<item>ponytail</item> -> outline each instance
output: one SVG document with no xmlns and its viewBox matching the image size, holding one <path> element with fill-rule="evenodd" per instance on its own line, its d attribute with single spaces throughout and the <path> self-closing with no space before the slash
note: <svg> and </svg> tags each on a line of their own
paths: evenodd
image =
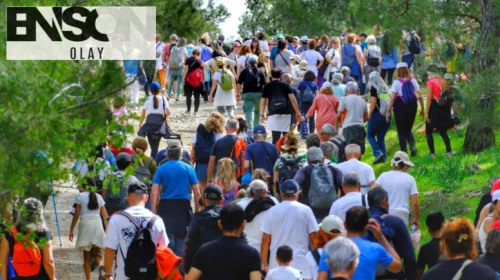
<svg viewBox="0 0 500 280">
<path fill-rule="evenodd" d="M 153 105 L 154 109 L 157 109 L 158 107 L 158 100 L 156 95 L 153 95 Z"/>
<path fill-rule="evenodd" d="M 90 191 L 89 194 L 89 201 L 87 207 L 90 210 L 98 210 L 99 204 L 98 206 L 97 195 L 95 192 L 96 191 Z"/>
</svg>

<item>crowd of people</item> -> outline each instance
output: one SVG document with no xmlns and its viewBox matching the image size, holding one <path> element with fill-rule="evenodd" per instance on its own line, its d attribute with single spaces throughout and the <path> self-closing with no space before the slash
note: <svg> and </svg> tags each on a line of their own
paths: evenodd
<svg viewBox="0 0 500 280">
<path fill-rule="evenodd" d="M 74 199 L 69 239 L 74 242 L 88 280 L 96 268 L 100 279 L 275 279 L 483 279 L 499 279 L 500 225 L 497 203 L 500 199 L 500 181 L 494 185 L 491 194 L 485 195 L 476 227 L 465 218 L 450 218 L 447 222 L 441 212 L 432 212 L 424 219 L 432 240 L 422 246 L 418 255 L 421 221 L 417 182 L 408 171 L 415 165 L 410 158 L 418 155 L 412 130 L 419 104 L 421 117 L 425 120 L 429 157 L 436 157 L 433 139 L 434 130 L 439 132 L 446 146 L 446 156 L 453 156 L 447 131 L 453 125 L 452 106 L 456 106 L 454 76 L 435 63 L 428 67 L 427 89 L 423 94 L 411 70 L 414 58 L 423 46 L 415 32 L 403 32 L 400 55 L 376 25 L 373 35 L 346 33 L 338 37 L 313 38 L 278 35 L 268 42 L 264 33 L 258 32 L 254 37 L 234 40 L 230 46 L 220 34 L 214 42 L 206 33 L 198 39 L 198 44 L 172 34 L 165 45 L 158 34 L 153 74 L 140 61 L 123 61 L 123 70 L 128 84 L 127 93 L 113 101 L 113 116 L 119 131 L 128 123 L 127 101 L 138 105 L 138 91 L 142 85 L 148 95 L 142 107 L 138 135 L 130 147 L 113 137 L 90 152 L 87 158 L 78 160 L 73 167 L 80 192 Z M 43 222 L 43 207 L 37 199 L 31 198 L 21 203 L 26 213 L 3 217 L 15 225 L 5 231 L 0 248 L 1 279 L 56 279 L 50 233 Z M 186 118 L 191 114 L 191 97 L 194 96 L 194 115 L 198 113 L 201 96 L 207 102 L 213 102 L 214 110 L 195 131 L 190 151 L 186 151 L 180 138 L 169 125 L 169 100 L 179 101 L 182 88 L 186 97 Z M 390 126 L 393 110 L 400 148 L 393 156 L 388 154 L 384 138 Z M 365 137 L 371 147 L 375 165 L 390 161 L 391 170 L 376 177 L 372 165 L 360 161 L 366 150 Z M 234 113 L 239 101 L 244 102 L 245 117 Z M 161 138 L 169 138 L 167 148 L 159 151 Z M 299 138 L 305 139 L 306 154 L 299 154 L 302 145 Z M 146 81 L 136 78 L 144 70 Z M 430 51 L 425 54 L 433 58 L 435 52 Z"/>
</svg>

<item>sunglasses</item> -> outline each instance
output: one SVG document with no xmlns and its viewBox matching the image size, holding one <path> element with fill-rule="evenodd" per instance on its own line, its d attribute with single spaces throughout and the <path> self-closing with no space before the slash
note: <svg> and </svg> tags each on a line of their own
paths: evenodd
<svg viewBox="0 0 500 280">
<path fill-rule="evenodd" d="M 270 58 L 270 56 L 265 56 L 265 58 Z"/>
</svg>

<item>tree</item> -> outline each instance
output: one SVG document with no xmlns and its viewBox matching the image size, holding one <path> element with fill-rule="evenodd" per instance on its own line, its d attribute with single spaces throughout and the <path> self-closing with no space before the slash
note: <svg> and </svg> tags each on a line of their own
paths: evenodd
<svg viewBox="0 0 500 280">
<path fill-rule="evenodd" d="M 457 62 L 447 61 L 454 64 L 456 73 L 465 72 L 471 77 L 470 82 L 461 84 L 465 91 L 469 100 L 468 119 L 469 123 L 464 143 L 464 151 L 477 153 L 495 144 L 495 137 L 494 132 L 499 123 L 495 120 L 498 114 L 497 97 L 499 75 L 498 71 L 500 43 L 497 38 L 500 34 L 500 8 L 497 0 L 389 0 L 379 1 L 359 0 L 354 12 L 362 24 L 381 24 L 383 28 L 392 30 L 396 35 L 392 38 L 395 42 L 401 38 L 397 32 L 403 28 L 415 30 L 420 29 L 428 38 L 432 38 L 431 34 L 440 34 L 445 40 L 466 45 L 470 42 L 474 42 L 470 49 L 476 50 L 471 57 L 460 56 Z M 424 44 L 429 44 L 432 39 Z"/>
<path fill-rule="evenodd" d="M 275 33 L 274 23 L 273 19 L 269 15 L 269 11 L 272 6 L 269 0 L 246 0 L 246 10 L 244 14 L 240 17 L 239 33 L 241 37 L 246 37 L 250 35 L 254 35 L 258 31 L 263 31 L 268 34 Z"/>
</svg>

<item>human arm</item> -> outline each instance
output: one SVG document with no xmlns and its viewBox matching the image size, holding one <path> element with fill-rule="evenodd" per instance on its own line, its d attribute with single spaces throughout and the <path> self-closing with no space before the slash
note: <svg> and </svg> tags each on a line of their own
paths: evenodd
<svg viewBox="0 0 500 280">
<path fill-rule="evenodd" d="M 313 102 L 310 108 L 307 112 L 305 116 L 305 118 L 308 118 L 314 116 L 315 112 L 318 110 L 318 106 L 317 102 L 318 104 L 317 98 L 314 98 Z"/>
<path fill-rule="evenodd" d="M 338 102 L 340 103 L 336 116 L 336 122 L 335 127 L 338 132 L 339 127 L 340 127 L 342 122 L 341 121 L 342 115 L 345 109 L 345 101 L 340 100 L 342 101 Z"/>
<path fill-rule="evenodd" d="M 74 238 L 74 228 L 75 228 L 80 216 L 81 206 L 79 203 L 77 204 L 75 204 L 75 212 L 73 216 L 70 228 L 69 239 L 72 242 Z"/>
<path fill-rule="evenodd" d="M 425 108 L 425 119 L 427 123 L 430 123 L 430 118 L 429 113 L 432 101 L 433 95 L 432 88 L 428 83 L 427 88 L 427 92 Z M 425 107 L 420 107 L 423 108 Z"/>
<path fill-rule="evenodd" d="M 410 196 L 412 207 L 414 217 L 413 219 L 413 223 L 416 224 L 418 230 L 420 227 L 420 222 L 419 218 L 420 216 L 420 212 L 418 198 L 418 194 L 414 194 Z"/>
<path fill-rule="evenodd" d="M 216 156 L 212 155 L 211 155 L 209 160 L 207 172 L 207 180 L 208 182 L 212 182 L 213 180 L 213 172 L 215 164 L 216 158 Z"/>
<path fill-rule="evenodd" d="M 236 78 L 238 79 L 240 75 L 242 70 L 241 68 L 242 68 L 241 64 L 239 64 L 237 65 Z"/>
<path fill-rule="evenodd" d="M 236 64 L 236 62 L 231 59 L 225 58 L 224 57 L 224 62 L 227 67 L 228 65 L 228 67 L 233 74 L 235 78 L 238 77 L 236 74 L 235 68 Z"/>
<path fill-rule="evenodd" d="M 363 66 L 366 61 L 367 61 L 367 53 L 368 49 L 366 47 L 363 52 L 362 62 L 363 64 L 360 64 L 361 68 L 365 68 Z"/>
<path fill-rule="evenodd" d="M 370 106 L 368 114 L 368 118 L 370 118 L 373 113 L 374 109 L 376 108 L 377 98 L 373 96 L 371 96 L 370 101 Z"/>
<path fill-rule="evenodd" d="M 199 210 L 199 204 L 196 202 L 198 202 L 201 195 L 200 192 L 199 184 L 197 182 L 196 184 L 192 184 L 191 186 L 192 190 L 193 188 L 194 200 L 196 203 L 194 203 L 195 205 L 195 212 L 198 212 Z"/>
<path fill-rule="evenodd" d="M 482 209 L 479 216 L 478 221 L 476 225 L 477 230 L 480 226 L 482 222 L 489 214 L 489 212 L 491 204 L 487 203 Z"/>
<path fill-rule="evenodd" d="M 139 128 L 140 130 L 144 122 L 146 115 L 146 109 L 143 109 L 141 113 L 141 118 L 139 124 Z"/>
<path fill-rule="evenodd" d="M 267 117 L 266 110 L 267 102 L 268 102 L 267 98 L 261 98 L 260 110 L 261 114 L 261 122 L 265 121 Z"/>
<path fill-rule="evenodd" d="M 386 115 L 386 121 L 389 122 L 391 114 L 391 111 L 397 97 L 397 92 L 393 92 L 392 91 L 391 96 L 387 110 Z"/>
<path fill-rule="evenodd" d="M 268 272 L 269 266 L 268 268 L 269 262 L 268 255 L 269 257 L 269 247 L 271 240 L 271 235 L 267 233 L 263 233 L 262 241 L 261 246 L 261 262 L 262 266 L 261 270 L 265 272 Z"/>
<path fill-rule="evenodd" d="M 196 160 L 195 148 L 196 144 L 194 143 L 193 142 L 191 151 L 190 156 L 190 160 L 192 164 L 194 164 Z"/>
<path fill-rule="evenodd" d="M 189 280 L 197 280 L 201 278 L 202 274 L 202 272 L 198 269 L 194 267 L 190 269 L 186 279 Z"/>
<path fill-rule="evenodd" d="M 357 47 L 355 48 L 356 50 L 355 54 L 356 58 L 357 61 L 360 66 L 362 74 L 364 75 L 363 58 L 360 50 Z"/>
<path fill-rule="evenodd" d="M 183 260 L 185 273 L 189 273 L 193 260 L 194 256 L 198 250 L 201 245 L 201 237 L 200 230 L 198 224 L 198 219 L 194 216 L 193 216 L 190 223 L 185 243 L 184 250 L 184 256 Z"/>
<path fill-rule="evenodd" d="M 108 214 L 104 206 L 101 206 L 100 209 L 100 214 L 103 219 L 104 223 L 104 226 L 105 232 L 108 226 L 108 221 L 109 219 Z"/>
<path fill-rule="evenodd" d="M 303 118 L 300 112 L 297 100 L 294 95 L 293 92 L 290 92 L 288 95 L 289 98 L 295 112 L 296 116 L 296 118 L 297 122 L 302 121 L 303 121 Z"/>
<path fill-rule="evenodd" d="M 320 271 L 322 272 L 318 272 L 317 280 L 328 280 L 329 273 L 325 271 Z"/>
<path fill-rule="evenodd" d="M 273 190 L 272 190 L 274 195 L 278 200 L 279 198 L 279 196 L 277 196 L 277 182 L 279 178 L 279 171 L 274 171 L 273 174 Z"/>
<path fill-rule="evenodd" d="M 392 239 L 393 244 L 403 262 L 404 270 L 408 280 L 415 280 L 417 273 L 417 268 L 418 268 L 413 245 L 411 238 L 406 225 L 400 218 L 391 215 L 387 215 L 382 219 L 387 222 L 394 230 L 395 235 Z M 424 252 L 420 251 L 419 258 L 422 253 Z"/>
<path fill-rule="evenodd" d="M 260 271 L 253 271 L 251 272 L 250 273 L 250 280 L 260 280 L 262 279 L 262 275 Z"/>
<path fill-rule="evenodd" d="M 2 279 L 7 279 L 7 266 L 9 253 L 9 246 L 8 241 L 5 236 L 3 234 L 2 239 L 0 245 L 0 275 Z"/>
<path fill-rule="evenodd" d="M 115 258 L 116 250 L 106 247 L 105 249 L 104 256 L 104 269 L 105 275 L 112 275 L 113 269 L 113 265 Z M 105 277 L 105 279 L 109 279 L 112 277 Z"/>
<path fill-rule="evenodd" d="M 370 218 L 368 223 L 368 227 L 372 232 L 374 236 L 377 240 L 380 245 L 392 256 L 392 260 L 390 264 L 386 267 L 387 270 L 393 273 L 397 273 L 401 271 L 402 267 L 401 259 L 394 249 L 387 240 L 383 234 L 382 231 L 380 224 L 374 219 Z"/>
<path fill-rule="evenodd" d="M 157 213 L 158 202 L 159 192 L 159 185 L 158 183 L 154 183 L 152 187 L 150 201 L 151 206 L 151 210 L 153 213 Z M 155 179 L 157 175 L 158 177 L 158 172 L 156 176 L 155 174 Z"/>
<path fill-rule="evenodd" d="M 54 260 L 52 250 L 52 241 L 48 240 L 45 244 L 42 250 L 42 256 L 43 266 L 47 274 L 49 280 L 54 280 L 55 278 L 55 271 Z M 8 278 L 3 278 L 6 279 Z"/>
<path fill-rule="evenodd" d="M 306 180 L 305 169 L 306 168 L 300 168 L 295 175 L 293 179 L 297 182 L 298 185 L 302 187 L 302 186 Z"/>
<path fill-rule="evenodd" d="M 367 122 L 369 117 L 368 114 L 368 110 L 367 107 L 364 111 L 363 117 L 363 121 L 366 122 Z M 366 102 L 365 103 L 366 105 Z"/>
<path fill-rule="evenodd" d="M 243 174 L 246 174 L 248 171 L 250 167 L 250 160 L 244 160 L 243 169 Z"/>
<path fill-rule="evenodd" d="M 185 80 L 187 75 L 187 73 L 189 69 L 189 65 L 186 65 L 184 68 L 182 79 L 182 85 L 184 88 L 185 84 Z"/>
<path fill-rule="evenodd" d="M 315 67 L 318 69 L 320 69 L 323 65 L 325 61 L 323 60 L 325 59 L 321 60 L 320 63 Z"/>
<path fill-rule="evenodd" d="M 212 84 L 211 89 L 209 95 L 209 100 L 210 102 L 213 101 L 213 95 L 217 87 L 217 85 L 218 83 L 216 79 L 212 79 Z"/>
</svg>

